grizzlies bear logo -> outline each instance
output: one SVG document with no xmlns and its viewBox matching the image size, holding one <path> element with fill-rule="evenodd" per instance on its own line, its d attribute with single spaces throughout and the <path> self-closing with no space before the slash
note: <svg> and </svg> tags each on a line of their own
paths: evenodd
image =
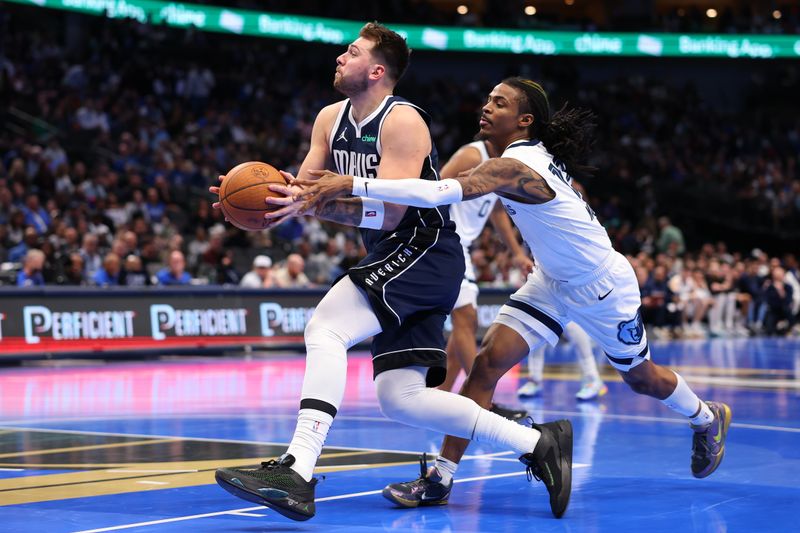
<svg viewBox="0 0 800 533">
<path fill-rule="evenodd" d="M 627 345 L 636 345 L 640 343 L 644 333 L 644 329 L 640 312 L 638 310 L 634 318 L 630 320 L 621 322 L 618 325 L 618 339 L 623 343 Z"/>
</svg>

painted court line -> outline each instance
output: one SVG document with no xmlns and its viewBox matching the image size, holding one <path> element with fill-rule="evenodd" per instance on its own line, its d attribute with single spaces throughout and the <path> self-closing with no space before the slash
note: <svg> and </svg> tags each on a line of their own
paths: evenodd
<svg viewBox="0 0 800 533">
<path fill-rule="evenodd" d="M 248 444 L 268 446 L 272 445 L 277 446 L 287 446 L 288 442 L 276 442 L 230 439 L 183 436 L 151 435 L 134 433 L 102 432 L 98 431 L 72 430 L 54 429 L 31 427 L 14 427 L 15 431 L 47 432 L 69 434 L 75 434 L 130 437 L 160 439 L 175 439 L 179 441 L 184 441 L 188 440 L 202 442 L 217 442 L 241 444 Z M 341 446 L 325 446 L 325 450 L 337 450 L 392 453 L 415 455 L 420 456 L 419 450 L 395 450 L 372 448 Z M 0 426 L 5 425 L 0 422 Z"/>
<path fill-rule="evenodd" d="M 155 469 L 150 470 L 150 469 L 145 470 L 141 469 L 110 469 L 105 471 L 109 473 L 194 473 L 199 471 L 196 469 L 171 470 Z"/>
<path fill-rule="evenodd" d="M 74 533 L 99 533 L 161 524 L 178 522 L 225 515 L 227 514 L 253 516 L 248 514 L 250 511 L 265 510 L 265 506 L 257 506 L 244 508 L 177 517 L 141 522 L 88 530 L 82 530 Z M 374 495 L 382 493 L 382 489 L 376 490 L 352 493 L 316 499 L 317 503 L 322 502 L 353 498 L 370 495 Z M 492 479 L 504 478 L 525 475 L 525 472 L 508 473 L 482 476 L 454 480 L 454 483 L 462 483 Z M 572 468 L 586 467 L 588 464 L 575 464 Z M 254 515 L 262 518 L 266 515 Z"/>
<path fill-rule="evenodd" d="M 686 420 L 678 418 L 670 418 L 656 417 L 637 415 L 630 415 L 603 413 L 588 413 L 573 411 L 541 410 L 542 414 L 587 418 L 603 417 L 603 419 L 626 420 L 646 422 L 654 422 L 686 425 Z M 731 427 L 781 432 L 800 433 L 800 428 L 777 426 L 744 423 L 732 422 Z"/>
</svg>

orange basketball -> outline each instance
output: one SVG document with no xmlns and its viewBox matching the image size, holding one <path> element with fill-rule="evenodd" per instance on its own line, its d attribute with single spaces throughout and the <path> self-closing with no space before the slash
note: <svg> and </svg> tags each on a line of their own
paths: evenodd
<svg viewBox="0 0 800 533">
<path fill-rule="evenodd" d="M 272 166 L 263 162 L 253 161 L 239 164 L 228 172 L 221 184 L 219 192 L 219 197 L 224 215 L 233 225 L 244 230 L 255 231 L 261 230 L 267 226 L 270 221 L 264 219 L 264 214 L 280 207 L 264 203 L 267 196 L 282 197 L 280 193 L 273 192 L 267 187 L 274 183 L 282 184 L 286 183 L 282 175 Z"/>
</svg>

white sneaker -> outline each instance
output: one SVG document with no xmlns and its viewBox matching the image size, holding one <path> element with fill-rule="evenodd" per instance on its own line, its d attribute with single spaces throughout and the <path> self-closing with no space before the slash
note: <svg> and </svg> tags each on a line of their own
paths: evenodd
<svg viewBox="0 0 800 533">
<path fill-rule="evenodd" d="M 517 396 L 531 398 L 540 396 L 542 393 L 542 386 L 539 384 L 532 381 L 528 381 L 517 389 Z"/>
<path fill-rule="evenodd" d="M 591 381 L 583 384 L 580 390 L 576 394 L 577 400 L 586 401 L 597 399 L 604 395 L 608 392 L 608 388 L 603 381 Z"/>
</svg>

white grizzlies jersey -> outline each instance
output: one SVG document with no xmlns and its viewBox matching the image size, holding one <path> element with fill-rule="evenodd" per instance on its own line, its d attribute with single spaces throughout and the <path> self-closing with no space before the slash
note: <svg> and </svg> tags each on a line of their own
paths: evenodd
<svg viewBox="0 0 800 533">
<path fill-rule="evenodd" d="M 478 236 L 479 236 L 485 225 L 497 199 L 496 194 L 492 193 L 475 199 L 463 201 L 450 206 L 450 217 L 456 224 L 456 231 L 461 240 L 461 244 L 467 249 Z M 477 149 L 481 155 L 481 163 L 489 159 L 489 156 L 483 141 L 475 141 L 468 145 Z"/>
<path fill-rule="evenodd" d="M 565 166 L 551 155 L 540 141 L 529 140 L 512 143 L 501 157 L 517 159 L 542 176 L 555 194 L 554 199 L 542 204 L 527 204 L 501 198 L 502 203 L 530 248 L 539 268 L 551 278 L 562 281 L 573 282 L 592 273 L 609 256 L 613 248 L 605 229 L 598 221 L 594 213 L 579 193 L 571 186 L 572 177 L 567 174 Z"/>
</svg>

